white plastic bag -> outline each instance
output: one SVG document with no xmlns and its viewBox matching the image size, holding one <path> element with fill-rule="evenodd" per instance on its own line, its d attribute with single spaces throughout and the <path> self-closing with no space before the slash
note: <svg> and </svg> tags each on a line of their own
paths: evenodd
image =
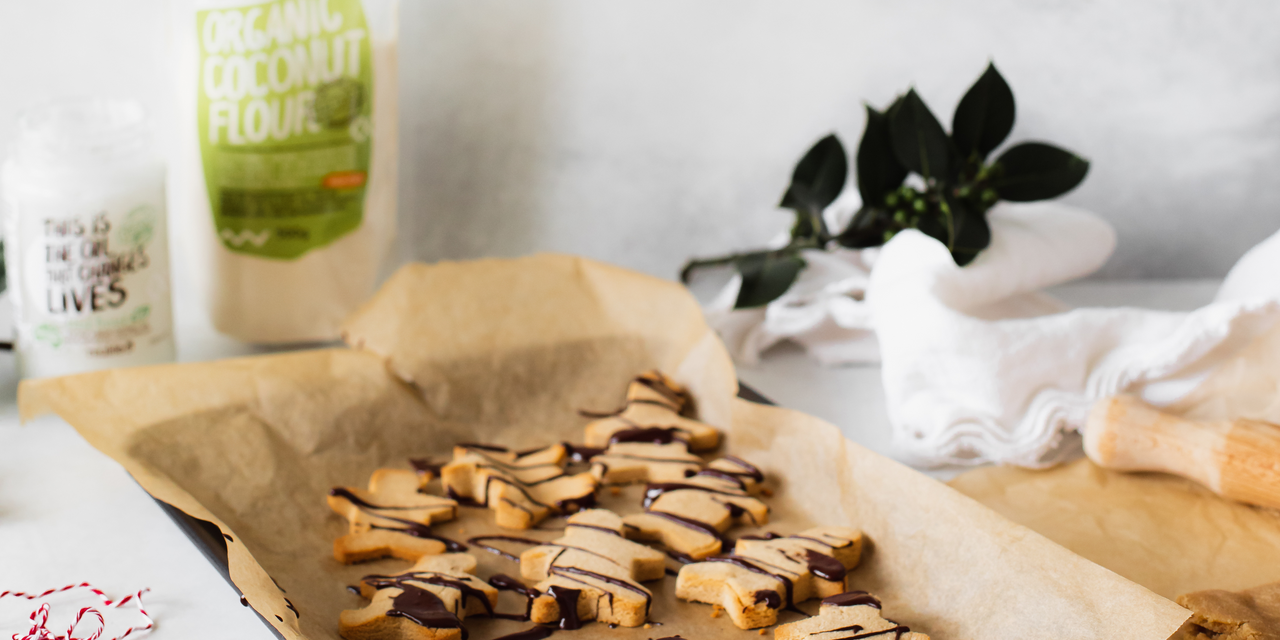
<svg viewBox="0 0 1280 640">
<path fill-rule="evenodd" d="M 396 0 L 176 0 L 173 21 L 178 91 L 177 138 L 170 173 L 170 211 L 183 222 L 185 252 L 176 259 L 193 262 L 192 273 L 219 331 L 250 343 L 287 343 L 336 339 L 341 321 L 373 292 L 384 261 L 391 252 L 396 224 L 397 143 Z"/>
</svg>

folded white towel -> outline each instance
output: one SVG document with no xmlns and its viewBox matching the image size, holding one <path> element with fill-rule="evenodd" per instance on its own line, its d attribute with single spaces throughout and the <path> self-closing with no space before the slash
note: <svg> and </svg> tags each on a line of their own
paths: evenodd
<svg viewBox="0 0 1280 640">
<path fill-rule="evenodd" d="M 957 267 L 942 244 L 916 231 L 901 232 L 883 248 L 871 276 L 867 294 L 882 353 L 884 385 L 897 448 L 911 463 L 925 465 L 1000 462 L 1033 467 L 1051 465 L 1067 450 L 1062 439 L 1080 429 L 1093 401 L 1120 392 L 1138 393 L 1157 405 L 1173 402 L 1191 390 L 1215 364 L 1233 354 L 1280 320 L 1274 273 L 1280 258 L 1280 241 L 1275 236 L 1246 257 L 1232 273 L 1219 301 L 1190 313 L 1174 313 L 1127 308 L 1085 309 L 1027 318 L 1032 305 L 1010 303 L 1047 286 L 1085 275 L 1100 266 L 1113 249 L 1114 236 L 1107 224 L 1091 214 L 1052 203 L 997 207 L 991 211 L 992 244 L 964 269 Z"/>
</svg>

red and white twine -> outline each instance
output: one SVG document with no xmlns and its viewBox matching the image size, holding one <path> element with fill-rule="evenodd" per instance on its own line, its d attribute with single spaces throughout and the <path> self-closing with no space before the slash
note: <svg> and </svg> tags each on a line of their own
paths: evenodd
<svg viewBox="0 0 1280 640">
<path fill-rule="evenodd" d="M 50 605 L 44 601 L 29 617 L 33 626 L 24 634 L 18 633 L 12 634 L 12 640 L 100 640 L 105 630 L 105 621 L 102 612 L 98 609 L 90 606 L 82 607 L 77 614 L 64 635 L 55 635 L 48 627 Z M 0 599 L 7 597 L 18 597 L 30 600 L 42 599 L 48 596 L 82 588 L 91 591 L 101 600 L 103 609 L 116 609 L 132 600 L 144 621 L 142 625 L 131 627 L 122 634 L 109 640 L 121 640 L 136 632 L 149 631 L 155 624 L 143 607 L 141 596 L 150 589 L 144 589 L 115 601 L 111 600 L 100 590 L 85 582 L 66 586 L 56 589 L 50 589 L 38 594 L 12 591 L 0 591 Z M 73 637 L 73 633 L 83 622 L 94 625 L 94 630 L 90 635 Z"/>
</svg>

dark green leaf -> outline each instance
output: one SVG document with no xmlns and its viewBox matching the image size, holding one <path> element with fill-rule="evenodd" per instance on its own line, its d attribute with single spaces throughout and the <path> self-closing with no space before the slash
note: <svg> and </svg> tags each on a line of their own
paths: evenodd
<svg viewBox="0 0 1280 640">
<path fill-rule="evenodd" d="M 743 281 L 735 303 L 735 309 L 757 307 L 765 305 L 781 296 L 792 284 L 805 264 L 797 253 L 791 252 L 780 254 L 773 252 L 762 252 L 741 257 L 736 264 Z"/>
<path fill-rule="evenodd" d="M 867 106 L 867 119 L 864 133 L 859 145 L 856 160 L 858 187 L 864 207 L 876 207 L 882 204 L 885 195 L 898 187 L 909 173 L 896 158 L 891 141 L 888 116 Z"/>
<path fill-rule="evenodd" d="M 1089 162 L 1072 153 L 1049 144 L 1030 142 L 1017 145 L 1007 150 L 995 161 L 996 175 L 989 185 L 995 189 L 1001 199 L 1016 202 L 1027 202 L 1055 198 L 1075 188 L 1086 176 L 1089 166 Z"/>
<path fill-rule="evenodd" d="M 881 209 L 864 205 L 854 216 L 847 227 L 836 239 L 841 246 L 859 249 L 883 245 L 885 232 L 894 227 L 889 213 Z"/>
<path fill-rule="evenodd" d="M 844 187 L 848 174 L 847 158 L 843 147 L 838 138 L 833 134 L 818 141 L 806 154 L 795 167 L 791 183 L 780 204 L 784 208 L 820 212 L 839 196 Z"/>
<path fill-rule="evenodd" d="M 890 131 L 894 152 L 899 162 L 905 167 L 929 179 L 943 180 L 950 176 L 951 159 L 954 154 L 951 141 L 939 122 L 913 88 L 889 111 Z"/>
<path fill-rule="evenodd" d="M 952 140 L 964 158 L 976 153 L 982 160 L 1007 137 L 1015 122 L 1015 103 L 1011 88 L 991 63 L 986 70 L 960 101 L 953 116 Z"/>
<path fill-rule="evenodd" d="M 955 238 L 951 251 L 953 259 L 957 265 L 964 266 L 971 262 L 978 254 L 990 244 L 991 232 L 984 212 L 970 210 L 959 200 L 949 199 L 948 204 L 954 221 L 955 233 Z"/>
</svg>

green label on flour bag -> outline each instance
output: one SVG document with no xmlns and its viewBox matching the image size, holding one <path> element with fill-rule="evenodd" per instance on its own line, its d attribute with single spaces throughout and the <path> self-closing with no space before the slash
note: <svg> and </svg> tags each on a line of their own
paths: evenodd
<svg viewBox="0 0 1280 640">
<path fill-rule="evenodd" d="M 359 0 L 277 0 L 263 3 L 196 13 L 199 55 L 198 88 L 198 126 L 204 174 L 217 233 L 225 246 L 234 252 L 290 260 L 338 238 L 360 226 L 371 155 L 373 76 L 370 37 Z"/>
</svg>

